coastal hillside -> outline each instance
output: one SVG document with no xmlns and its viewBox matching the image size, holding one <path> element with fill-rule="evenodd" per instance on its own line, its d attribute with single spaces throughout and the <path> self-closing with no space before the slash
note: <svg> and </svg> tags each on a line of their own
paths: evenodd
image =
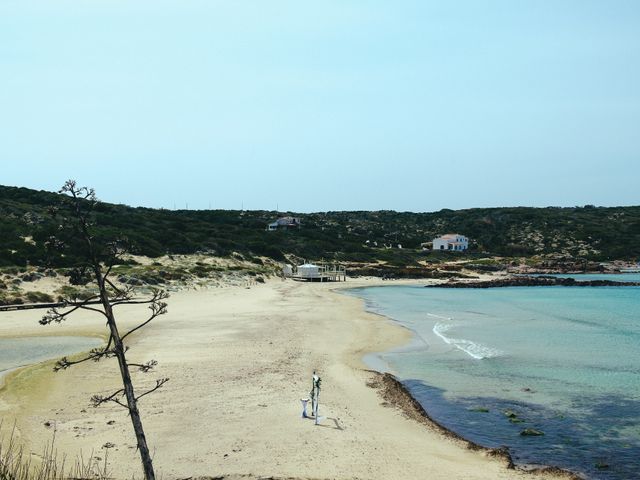
<svg viewBox="0 0 640 480">
<path fill-rule="evenodd" d="M 223 257 L 235 254 L 247 259 L 269 258 L 278 261 L 290 258 L 370 263 L 374 262 L 405 266 L 452 258 L 451 254 L 435 254 L 423 249 L 435 237 L 452 231 L 470 238 L 469 252 L 461 255 L 470 258 L 481 256 L 561 258 L 585 261 L 636 260 L 640 255 L 640 206 L 624 207 L 605 207 L 587 206 L 571 208 L 531 208 L 525 207 L 481 208 L 421 213 L 386 211 L 361 211 L 310 213 L 284 213 L 271 211 L 203 210 L 172 210 L 131 207 L 101 202 L 96 210 L 95 221 L 97 232 L 104 238 L 127 237 L 135 253 L 149 257 L 166 255 L 202 253 Z M 0 186 L 0 267 L 33 265 L 61 267 L 72 266 L 76 260 L 71 247 L 62 257 L 49 257 L 45 245 L 58 229 L 60 218 L 70 214 L 64 205 L 60 194 L 17 187 Z M 267 231 L 268 224 L 283 216 L 290 216 L 300 220 L 300 225 Z M 56 219 L 50 212 L 52 206 L 61 206 Z"/>
</svg>

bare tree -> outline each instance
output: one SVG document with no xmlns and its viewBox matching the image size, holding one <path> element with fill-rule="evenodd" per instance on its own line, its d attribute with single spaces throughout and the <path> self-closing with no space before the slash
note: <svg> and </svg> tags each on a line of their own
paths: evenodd
<svg viewBox="0 0 640 480">
<path fill-rule="evenodd" d="M 143 397 L 157 390 L 167 382 L 169 378 L 161 378 L 156 380 L 155 386 L 141 393 L 134 389 L 130 371 L 133 368 L 143 372 L 148 372 L 156 366 L 157 362 L 153 360 L 143 363 L 132 363 L 127 360 L 126 354 L 128 350 L 124 343 L 125 339 L 167 311 L 167 305 L 164 300 L 169 297 L 165 291 L 154 289 L 149 297 L 141 299 L 134 296 L 133 287 L 116 285 L 110 277 L 113 267 L 127 251 L 119 242 L 108 243 L 99 241 L 92 232 L 92 213 L 98 201 L 93 189 L 77 186 L 75 181 L 69 179 L 59 192 L 66 194 L 72 210 L 72 217 L 64 221 L 60 227 L 72 227 L 75 237 L 81 240 L 87 263 L 78 266 L 72 273 L 71 279 L 91 278 L 97 286 L 97 294 L 81 300 L 75 298 L 64 301 L 61 307 L 50 308 L 40 321 L 42 325 L 61 322 L 78 310 L 87 310 L 105 317 L 109 335 L 106 346 L 94 349 L 84 358 L 77 360 L 63 358 L 56 363 L 54 370 L 59 371 L 89 360 L 97 362 L 105 358 L 116 357 L 123 387 L 107 395 L 95 395 L 90 400 L 95 407 L 108 402 L 113 402 L 128 410 L 134 430 L 146 480 L 155 480 L 155 474 L 138 407 L 138 401 Z M 147 304 L 150 312 L 146 319 L 123 334 L 119 331 L 113 307 L 126 304 Z"/>
</svg>

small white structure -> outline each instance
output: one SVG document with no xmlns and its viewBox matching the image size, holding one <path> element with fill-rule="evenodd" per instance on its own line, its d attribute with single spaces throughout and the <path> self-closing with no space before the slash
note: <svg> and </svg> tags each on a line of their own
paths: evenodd
<svg viewBox="0 0 640 480">
<path fill-rule="evenodd" d="M 468 249 L 468 238 L 462 235 L 456 234 L 448 234 L 435 238 L 432 243 L 434 251 L 464 251 Z"/>
<path fill-rule="evenodd" d="M 267 225 L 266 230 L 269 231 L 275 231 L 281 229 L 287 229 L 296 228 L 300 227 L 301 223 L 302 223 L 300 218 L 296 217 L 286 216 L 288 217 L 282 217 L 271 223 Z"/>
<path fill-rule="evenodd" d="M 322 282 L 331 281 L 346 281 L 346 269 L 344 266 L 323 264 L 319 265 L 309 263 L 305 263 L 294 268 L 292 275 L 289 277 L 295 280 L 310 281 L 318 281 Z"/>
<path fill-rule="evenodd" d="M 288 264 L 285 264 L 282 269 L 282 273 L 284 277 L 291 277 L 293 274 L 293 269 L 292 265 Z"/>
<path fill-rule="evenodd" d="M 303 264 L 297 267 L 297 276 L 303 279 L 311 279 L 320 277 L 320 266 L 308 263 Z"/>
</svg>

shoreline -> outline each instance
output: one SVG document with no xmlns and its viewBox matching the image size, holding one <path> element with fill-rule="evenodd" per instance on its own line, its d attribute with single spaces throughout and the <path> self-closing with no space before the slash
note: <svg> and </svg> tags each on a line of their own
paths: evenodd
<svg viewBox="0 0 640 480">
<path fill-rule="evenodd" d="M 250 289 L 235 288 L 181 292 L 170 298 L 168 319 L 132 339 L 132 352 L 159 360 L 158 374 L 172 377 L 166 388 L 146 398 L 142 406 L 147 435 L 157 452 L 156 466 L 165 478 L 177 478 L 220 475 L 225 478 L 270 476 L 274 478 L 422 478 L 447 479 L 462 476 L 474 479 L 542 478 L 568 478 L 549 471 L 532 473 L 507 469 L 506 460 L 468 449 L 436 427 L 407 416 L 406 411 L 382 406 L 379 391 L 368 386 L 382 375 L 362 367 L 365 353 L 380 352 L 407 341 L 411 332 L 384 316 L 366 312 L 360 299 L 333 290 L 388 284 L 379 280 L 358 279 L 346 285 L 299 284 L 274 280 Z M 113 370 L 89 365 L 54 374 L 48 365 L 31 366 L 14 373 L 8 386 L 0 396 L 0 414 L 17 416 L 21 438 L 36 452 L 38 440 L 53 433 L 42 424 L 54 420 L 58 450 L 72 456 L 92 445 L 102 455 L 101 445 L 115 443 L 108 456 L 117 466 L 112 477 L 128 477 L 139 464 L 125 413 L 111 406 L 85 412 L 90 394 L 107 392 Z M 321 399 L 321 414 L 327 417 L 320 429 L 300 420 L 299 399 L 307 390 L 306 374 L 318 367 L 325 382 Z M 100 331 L 100 321 L 91 324 L 77 321 L 61 330 Z M 396 283 L 424 285 L 423 279 Z M 0 335 L 10 327 L 0 324 Z"/>
<path fill-rule="evenodd" d="M 536 466 L 528 469 L 526 465 L 519 465 L 514 463 L 508 447 L 496 448 L 487 447 L 470 440 L 443 425 L 431 417 L 427 411 L 404 384 L 393 375 L 388 373 L 382 373 L 372 370 L 376 376 L 376 380 L 370 387 L 381 389 L 381 394 L 383 398 L 396 407 L 401 409 L 409 416 L 415 420 L 436 429 L 443 435 L 459 442 L 466 449 L 484 452 L 487 456 L 501 459 L 507 464 L 507 468 L 521 471 L 527 474 L 535 474 L 552 475 L 556 478 L 561 478 L 571 480 L 584 480 L 580 475 L 570 470 L 555 466 Z"/>
<path fill-rule="evenodd" d="M 375 380 L 367 384 L 369 387 L 380 390 L 380 395 L 391 405 L 402 410 L 406 415 L 415 420 L 437 430 L 443 435 L 460 443 L 461 447 L 475 451 L 480 451 L 491 457 L 502 459 L 506 464 L 508 469 L 513 469 L 529 474 L 553 475 L 553 478 L 558 478 L 570 480 L 584 480 L 577 472 L 553 465 L 536 465 L 529 469 L 526 464 L 520 465 L 514 463 L 508 447 L 494 448 L 485 446 L 468 439 L 455 431 L 443 425 L 430 416 L 427 410 L 412 394 L 409 388 L 405 386 L 397 376 L 389 372 L 392 368 L 381 359 L 381 354 L 402 350 L 404 345 L 398 345 L 385 351 L 371 352 L 369 353 L 377 358 L 377 362 L 387 365 L 386 371 L 379 370 L 372 367 L 369 371 L 375 374 Z M 380 313 L 367 310 L 365 299 L 355 296 L 362 300 L 362 307 L 365 312 L 379 317 L 398 327 L 410 332 L 413 337 L 406 346 L 411 344 L 413 338 L 417 338 L 417 333 L 413 330 L 392 317 Z M 424 282 L 406 281 L 401 284 L 408 286 L 439 287 L 441 282 L 432 282 L 428 285 L 424 285 Z M 350 287 L 342 286 L 333 290 L 344 295 L 341 291 L 360 288 L 360 286 Z M 367 287 L 388 287 L 388 284 L 374 284 Z"/>
</svg>

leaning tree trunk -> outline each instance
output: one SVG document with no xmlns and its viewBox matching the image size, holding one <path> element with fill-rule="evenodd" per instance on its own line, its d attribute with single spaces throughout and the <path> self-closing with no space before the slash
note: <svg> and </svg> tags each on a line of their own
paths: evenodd
<svg viewBox="0 0 640 480">
<path fill-rule="evenodd" d="M 107 319 L 108 326 L 114 343 L 114 353 L 117 358 L 128 408 L 136 438 L 146 480 L 155 480 L 155 475 L 150 454 L 138 408 L 134 390 L 129 369 L 125 356 L 125 349 L 119 333 L 117 327 L 111 304 L 109 300 L 101 270 L 99 266 L 95 266 L 94 271 L 100 292 L 100 296 Z"/>
</svg>

